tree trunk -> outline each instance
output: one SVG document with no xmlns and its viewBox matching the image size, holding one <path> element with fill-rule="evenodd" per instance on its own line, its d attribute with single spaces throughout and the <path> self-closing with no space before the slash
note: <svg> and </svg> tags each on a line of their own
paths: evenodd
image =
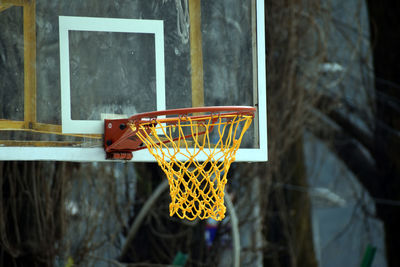
<svg viewBox="0 0 400 267">
<path fill-rule="evenodd" d="M 285 184 L 304 188 L 308 186 L 304 164 L 303 145 L 302 140 L 300 137 L 287 153 L 280 167 L 280 174 L 273 179 L 279 186 L 272 192 L 270 202 L 274 215 L 267 218 L 267 240 L 271 245 L 265 258 L 264 263 L 265 266 L 310 266 L 308 267 L 318 266 L 314 253 L 312 228 L 311 219 L 311 208 L 309 196 L 306 192 L 294 190 L 286 190 Z"/>
<path fill-rule="evenodd" d="M 400 26 L 400 2 L 387 0 L 383 1 L 367 0 L 370 19 L 370 24 L 372 36 L 376 100 L 376 126 L 374 134 L 376 166 L 380 175 L 375 178 L 380 180 L 380 194 L 375 197 L 400 201 L 400 159 L 399 155 L 400 147 L 400 138 L 398 134 L 400 130 L 400 52 Z M 385 232 L 385 242 L 388 266 L 400 266 L 400 259 L 397 251 L 400 244 L 400 230 L 398 226 L 400 222 L 399 207 L 380 204 L 376 204 L 377 216 L 383 221 Z"/>
<path fill-rule="evenodd" d="M 313 236 L 310 217 L 311 213 L 309 195 L 305 192 L 289 190 L 288 184 L 307 188 L 307 178 L 304 165 L 303 144 L 303 129 L 309 118 L 307 107 L 310 103 L 311 99 L 304 94 L 305 88 L 314 88 L 314 73 L 305 76 L 299 69 L 304 68 L 304 60 L 318 64 L 320 59 L 314 56 L 315 39 L 311 38 L 308 30 L 313 27 L 310 22 L 317 17 L 320 1 L 306 1 L 307 3 L 297 0 L 284 1 L 274 0 L 266 0 L 266 30 L 267 60 L 268 116 L 269 156 L 268 169 L 264 176 L 266 181 L 272 181 L 270 192 L 263 203 L 265 228 L 264 233 L 267 242 L 267 246 L 264 254 L 264 265 L 273 267 L 288 266 L 317 266 L 313 246 Z M 305 12 L 310 19 L 304 19 Z M 307 5 L 310 9 L 306 8 L 302 5 Z"/>
</svg>

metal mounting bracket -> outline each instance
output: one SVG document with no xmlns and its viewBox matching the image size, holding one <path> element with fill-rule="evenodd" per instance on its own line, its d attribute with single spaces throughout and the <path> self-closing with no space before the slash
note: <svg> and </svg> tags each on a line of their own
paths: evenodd
<svg viewBox="0 0 400 267">
<path fill-rule="evenodd" d="M 106 159 L 125 160 L 129 160 L 133 158 L 132 152 L 145 148 L 142 142 L 137 136 L 137 132 L 141 130 L 138 129 L 134 130 L 127 124 L 133 122 L 128 119 L 104 119 L 104 149 L 106 153 Z"/>
</svg>

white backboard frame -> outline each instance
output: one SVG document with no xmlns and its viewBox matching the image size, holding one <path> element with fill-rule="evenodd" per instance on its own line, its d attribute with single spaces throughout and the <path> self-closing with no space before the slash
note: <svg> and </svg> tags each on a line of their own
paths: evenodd
<svg viewBox="0 0 400 267">
<path fill-rule="evenodd" d="M 164 36 L 163 21 L 155 20 L 146 20 L 79 17 L 59 16 L 60 34 L 60 55 L 62 122 L 62 133 L 103 134 L 104 121 L 76 120 L 71 120 L 71 110 L 69 66 L 69 48 L 68 31 L 99 31 L 143 33 L 150 33 L 155 35 L 156 63 L 156 92 L 157 110 L 165 110 L 165 93 Z M 267 123 L 266 73 L 264 0 L 256 0 L 257 28 L 257 103 L 253 103 L 257 107 L 258 127 L 259 146 L 255 148 L 240 148 L 236 155 L 236 161 L 243 162 L 262 162 L 268 160 Z M 93 148 L 73 147 L 0 147 L 0 160 L 38 160 L 88 162 L 99 162 L 106 161 L 104 149 L 100 147 Z M 132 162 L 155 162 L 154 157 L 145 149 L 133 153 Z"/>
</svg>

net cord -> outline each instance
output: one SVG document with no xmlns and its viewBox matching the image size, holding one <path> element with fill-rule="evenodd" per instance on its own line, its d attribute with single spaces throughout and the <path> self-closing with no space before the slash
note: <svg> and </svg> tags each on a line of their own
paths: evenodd
<svg viewBox="0 0 400 267">
<path fill-rule="evenodd" d="M 222 116 L 218 115 L 210 115 L 207 119 L 203 117 L 199 118 L 183 117 L 177 120 L 175 125 L 170 118 L 167 124 L 161 119 L 154 119 L 135 126 L 131 123 L 131 128 L 138 127 L 137 135 L 155 158 L 162 169 L 166 174 L 169 182 L 171 199 L 170 208 L 170 215 L 191 220 L 198 218 L 204 219 L 209 218 L 220 220 L 224 218 L 226 209 L 224 205 L 224 189 L 227 182 L 226 178 L 230 165 L 235 159 L 236 152 L 239 148 L 244 134 L 252 122 L 253 116 L 235 114 Z M 217 127 L 218 142 L 213 143 L 210 137 L 211 133 L 215 131 Z M 206 156 L 206 160 L 200 162 L 196 159 L 201 153 Z M 163 140 L 159 135 L 160 131 L 167 140 Z M 186 129 L 190 130 L 190 135 L 184 134 Z M 178 156 L 183 156 L 183 160 L 179 160 Z M 174 137 L 176 131 L 178 136 Z M 193 142 L 188 142 L 189 138 Z M 190 150 L 190 145 L 194 147 Z M 169 142 L 170 146 L 165 143 Z M 201 128 L 205 128 L 202 132 Z"/>
</svg>

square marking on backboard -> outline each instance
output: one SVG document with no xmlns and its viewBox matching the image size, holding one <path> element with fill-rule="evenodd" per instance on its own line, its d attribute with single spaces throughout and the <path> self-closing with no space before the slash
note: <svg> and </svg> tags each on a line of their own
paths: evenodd
<svg viewBox="0 0 400 267">
<path fill-rule="evenodd" d="M 59 33 L 60 55 L 60 70 L 61 92 L 62 133 L 85 134 L 103 134 L 104 121 L 100 120 L 72 120 L 71 103 L 70 63 L 69 42 L 69 31 L 79 31 L 112 32 L 154 34 L 155 45 L 156 103 L 157 110 L 166 110 L 165 89 L 164 37 L 163 20 L 124 19 L 104 18 L 83 17 L 63 16 L 59 16 Z M 136 92 L 132 92 L 133 97 Z"/>
</svg>

